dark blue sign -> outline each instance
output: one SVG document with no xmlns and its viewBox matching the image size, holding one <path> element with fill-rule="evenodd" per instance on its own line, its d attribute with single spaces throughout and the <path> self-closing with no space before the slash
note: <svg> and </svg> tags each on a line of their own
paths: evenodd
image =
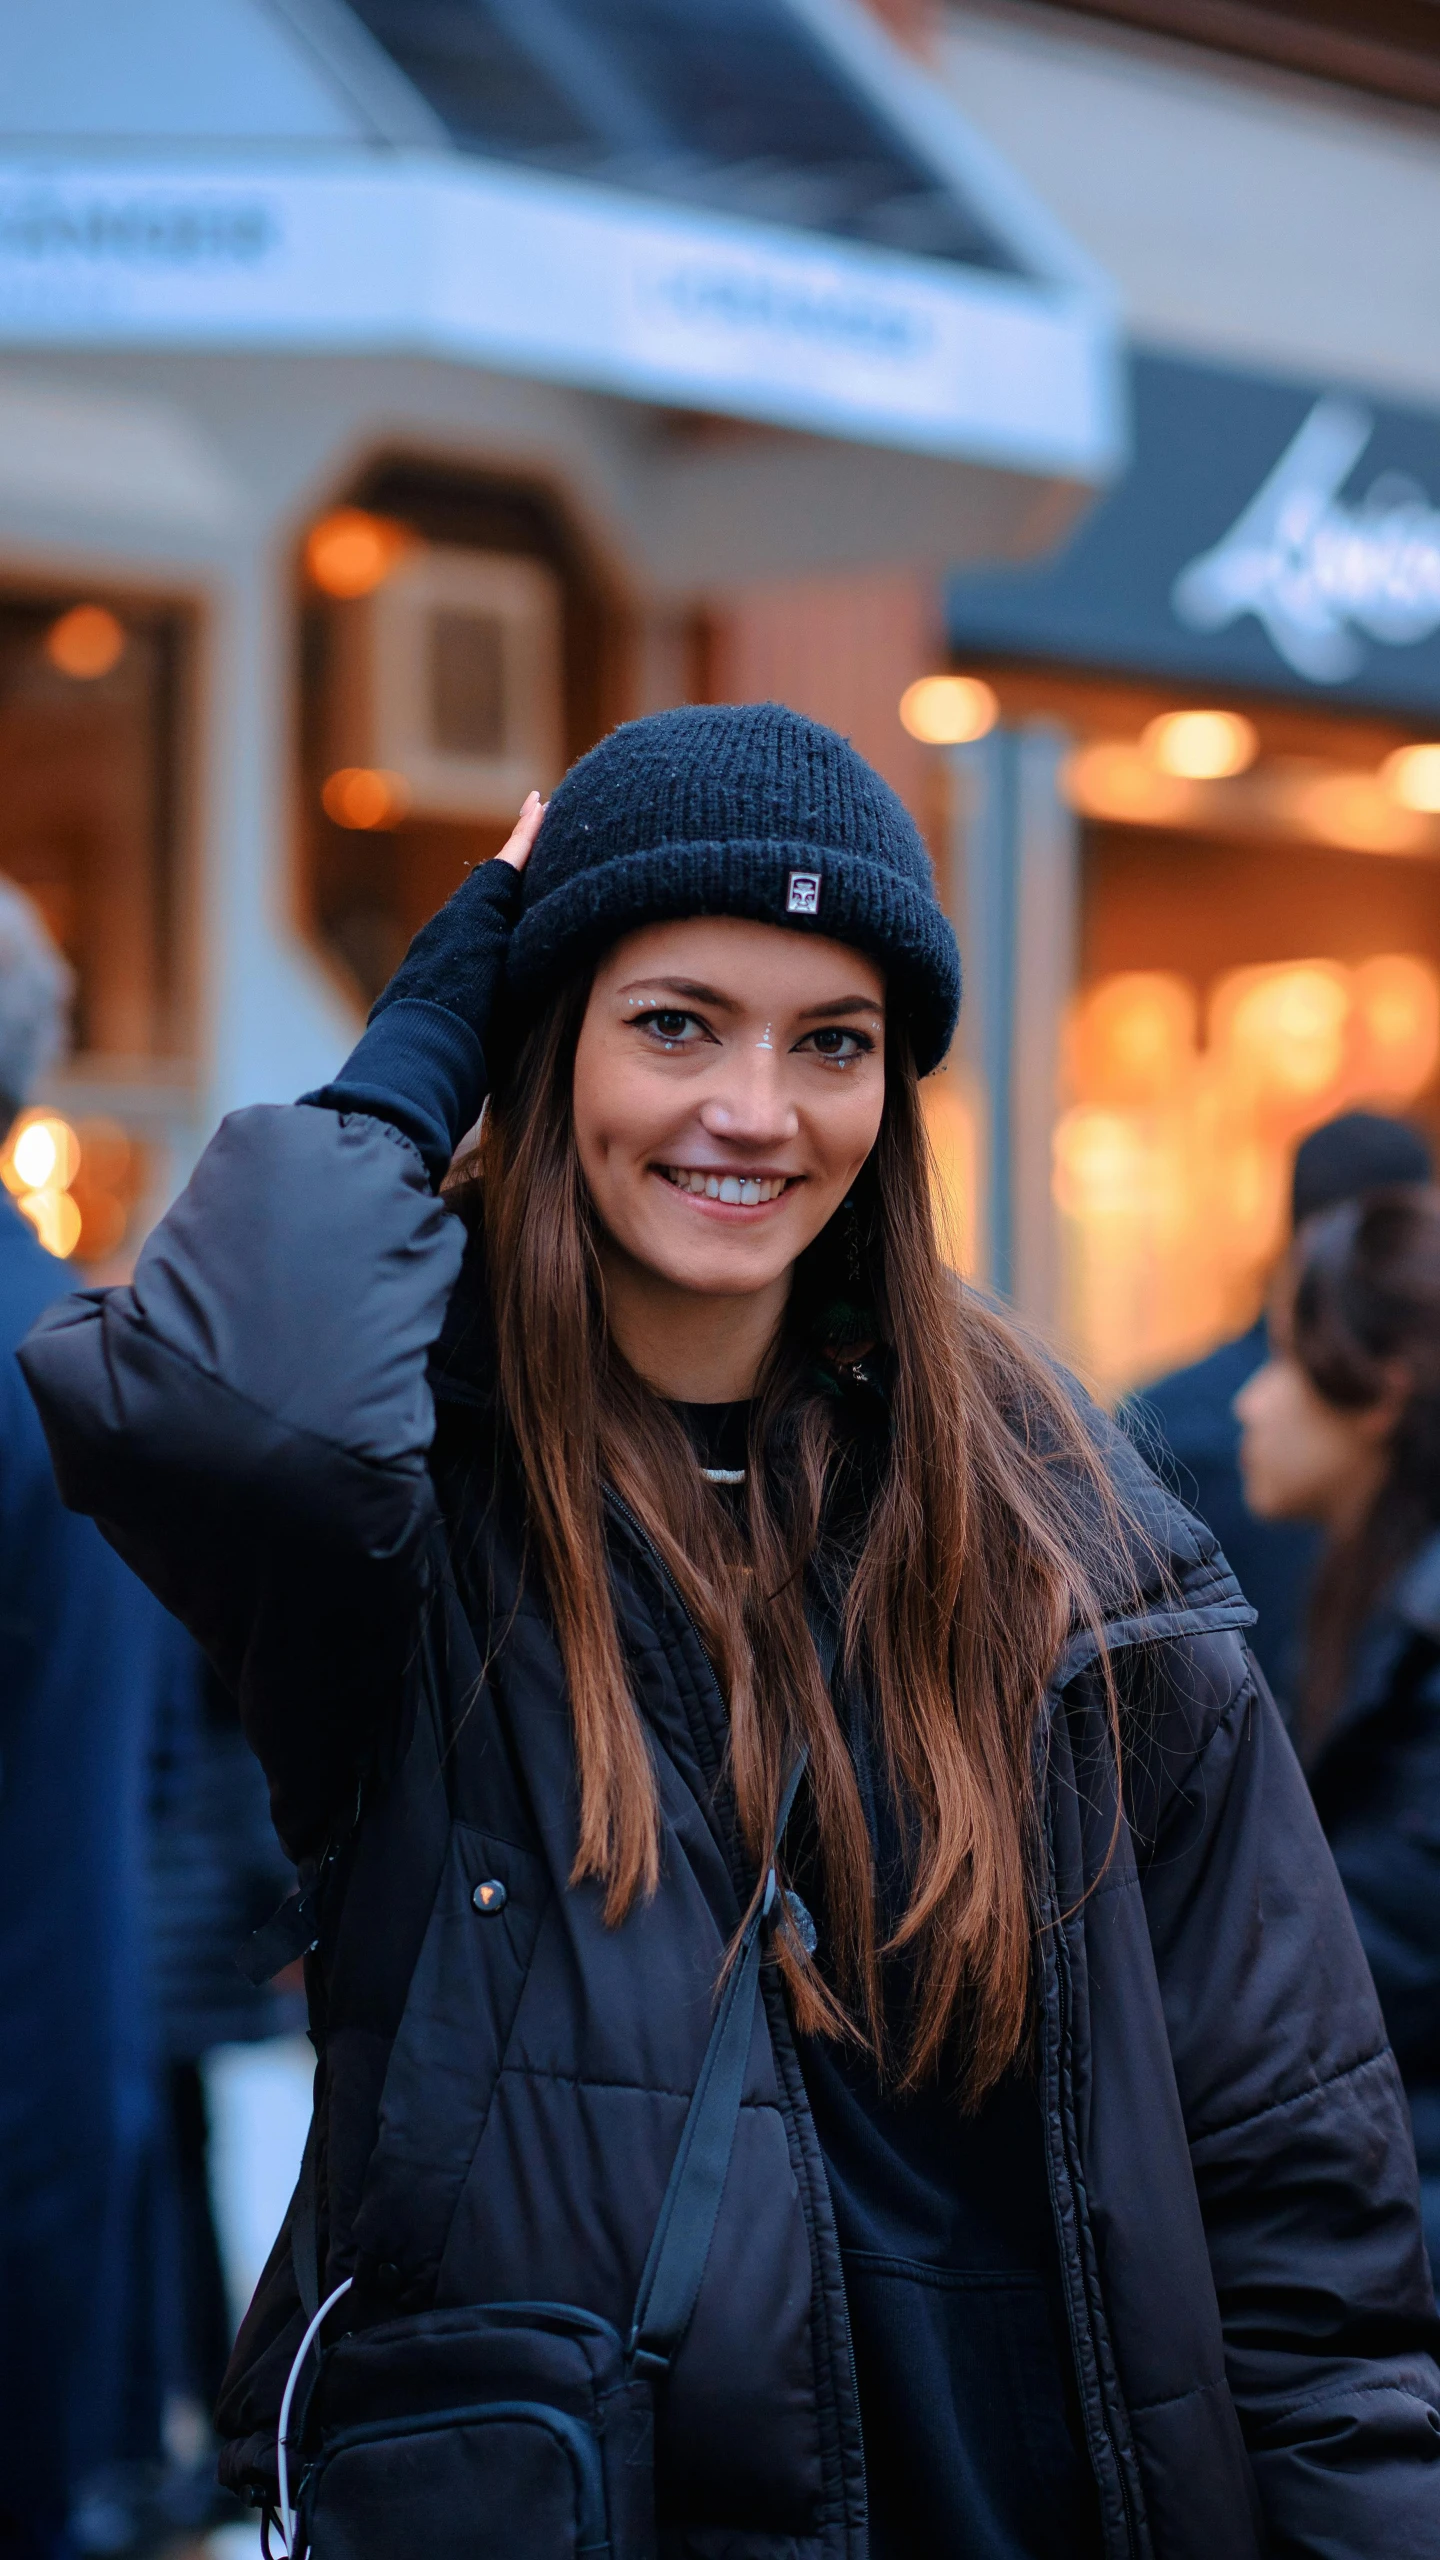
<svg viewBox="0 0 1440 2560">
<path fill-rule="evenodd" d="M 1125 477 L 1088 512 L 1063 550 L 1033 566 L 954 577 L 947 596 L 950 636 L 955 649 L 1103 667 L 1200 683 L 1351 702 L 1421 717 L 1440 712 L 1440 419 L 1320 386 L 1310 389 L 1143 354 L 1133 362 L 1134 455 Z"/>
</svg>

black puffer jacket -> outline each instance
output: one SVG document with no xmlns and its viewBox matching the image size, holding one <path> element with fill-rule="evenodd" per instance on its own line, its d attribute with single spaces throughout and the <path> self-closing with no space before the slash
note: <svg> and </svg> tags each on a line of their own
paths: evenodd
<svg viewBox="0 0 1440 2560">
<path fill-rule="evenodd" d="M 707 2031 L 717 1961 L 750 1890 L 720 1789 L 725 1714 L 700 1643 L 644 1548 L 617 1518 L 612 1548 L 622 1629 L 655 1748 L 666 1840 L 659 1893 L 612 1932 L 591 1886 L 569 1889 L 576 1797 L 562 1674 L 542 1597 L 522 1573 L 514 1508 L 481 1466 L 473 1410 L 486 1385 L 460 1280 L 463 1240 L 407 1141 L 376 1121 L 305 1108 L 244 1112 L 226 1124 L 124 1289 L 79 1294 L 46 1318 L 24 1355 L 65 1488 L 194 1629 L 238 1692 L 288 1849 L 311 1860 L 336 1842 L 317 1982 L 328 2280 L 354 2270 L 357 2319 L 416 2305 L 551 2295 L 625 2324 Z M 1108 1631 L 1133 1698 L 1129 1798 L 1118 1837 L 1094 1655 L 1077 1643 L 1057 1670 L 1049 1702 L 1039 2058 L 1049 2174 L 1081 2405 L 1110 2560 L 1257 2560 L 1260 2553 L 1420 2560 L 1440 2552 L 1440 2387 L 1405 2105 L 1362 1956 L 1299 1770 L 1245 1652 L 1246 1607 L 1212 1540 L 1145 1480 L 1139 1490 L 1173 1584 Z M 866 2500 L 842 2278 L 824 2172 L 781 1996 L 770 1980 L 711 2263 L 661 2418 L 662 2547 L 708 2560 L 864 2560 Z M 233 2475 L 263 2460 L 299 2323 L 286 2255 L 278 2251 L 244 2330 L 224 2407 Z M 491 1876 L 509 1888 L 503 1914 L 477 1915 L 471 1889 Z M 464 1605 L 440 1581 L 445 1526 Z"/>
</svg>

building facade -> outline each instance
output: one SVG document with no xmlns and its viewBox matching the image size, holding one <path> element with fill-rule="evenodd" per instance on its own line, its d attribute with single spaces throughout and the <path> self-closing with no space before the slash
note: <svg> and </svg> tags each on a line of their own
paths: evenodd
<svg viewBox="0 0 1440 2560">
<path fill-rule="evenodd" d="M 935 60 L 957 100 L 1116 280 L 1131 342 L 1132 458 L 1112 488 L 1043 562 L 951 577 L 947 613 L 952 667 L 990 685 L 999 715 L 988 736 L 953 753 L 959 873 L 970 899 L 969 1045 L 981 1160 L 980 1262 L 1111 1394 L 1196 1353 L 1252 1317 L 1286 1228 L 1288 1156 L 1305 1128 L 1355 1102 L 1440 1124 L 1440 345 L 1431 326 L 1440 235 L 1440 58 L 1411 9 L 1206 8 L 1197 0 L 1118 0 L 1114 7 L 957 7 L 934 21 Z"/>
<path fill-rule="evenodd" d="M 138 0 L 120 16 L 96 0 L 18 0 L 0 32 L 0 863 L 41 902 L 79 977 L 75 1057 L 0 1168 L 53 1245 L 104 1271 L 126 1254 L 224 1110 L 297 1092 L 332 1071 L 414 926 L 502 838 L 519 799 L 625 715 L 689 698 L 777 691 L 841 721 L 918 801 L 932 777 L 894 712 L 900 689 L 942 651 L 942 578 L 954 561 L 1024 556 L 1051 541 L 1124 460 L 1124 379 L 1113 300 L 1100 274 L 910 52 L 852 0 L 660 0 L 635 19 L 588 0 L 532 14 L 503 0 L 445 0 L 421 13 L 381 0 Z"/>
</svg>

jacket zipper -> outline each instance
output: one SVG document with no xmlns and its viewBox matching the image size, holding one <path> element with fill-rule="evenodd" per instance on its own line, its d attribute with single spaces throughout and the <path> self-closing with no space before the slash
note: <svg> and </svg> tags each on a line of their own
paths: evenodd
<svg viewBox="0 0 1440 2560">
<path fill-rule="evenodd" d="M 1081 2246 L 1068 2246 L 1058 2211 L 1061 2182 L 1069 2189 L 1077 2222 L 1082 2208 L 1065 2138 L 1065 2120 L 1069 2095 L 1069 1963 L 1054 1890 L 1054 1864 L 1046 1825 L 1046 1907 L 1044 1925 L 1053 1935 L 1057 1989 L 1053 2037 L 1056 2083 L 1056 2122 L 1047 2103 L 1045 2117 L 1047 2173 L 1057 2252 L 1062 2270 L 1072 2361 L 1094 2473 L 1095 2434 L 1100 2436 L 1124 2514 L 1124 2549 L 1113 2545 L 1103 2512 L 1100 2520 L 1109 2560 L 1149 2560 L 1150 2540 L 1145 2519 L 1135 2515 L 1126 2463 L 1110 2418 L 1089 2269 Z M 1093 2402 L 1085 2387 L 1080 2352 L 1082 2334 L 1095 2380 Z M 1050 2002 L 1044 2000 L 1041 2013 L 1048 2025 Z"/>
<path fill-rule="evenodd" d="M 704 1665 L 710 1691 L 719 1709 L 722 1723 L 728 1726 L 728 1708 L 696 1623 L 673 1577 L 642 1524 L 624 1499 L 608 1483 L 604 1488 L 604 1500 L 626 1526 L 651 1565 L 664 1590 L 695 1639 L 697 1650 Z M 841 2296 L 844 2307 L 844 2340 L 851 2388 L 852 2404 L 858 2416 L 860 2405 L 857 2368 L 842 2271 Z M 860 2483 L 868 2521 L 868 2498 L 862 2434 L 860 2453 Z M 742 1899 L 743 1873 L 737 1873 L 736 1864 L 727 1847 L 727 1856 L 738 1897 Z"/>
</svg>

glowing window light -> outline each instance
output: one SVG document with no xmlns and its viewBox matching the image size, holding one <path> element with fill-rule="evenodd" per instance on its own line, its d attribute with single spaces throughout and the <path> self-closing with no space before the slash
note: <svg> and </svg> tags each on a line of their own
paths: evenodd
<svg viewBox="0 0 1440 2560">
<path fill-rule="evenodd" d="M 350 830 L 371 831 L 392 828 L 399 824 L 408 806 L 409 790 L 402 775 L 379 769 L 346 767 L 331 774 L 324 783 L 321 796 L 326 814 L 336 823 Z"/>
<path fill-rule="evenodd" d="M 36 1111 L 23 1115 L 10 1134 L 0 1158 L 0 1178 L 48 1251 L 60 1259 L 69 1258 L 79 1243 L 82 1225 L 80 1209 L 69 1193 L 79 1169 L 81 1153 L 78 1137 L 68 1123 L 53 1113 Z"/>
<path fill-rule="evenodd" d="M 1149 1106 L 1164 1102 L 1178 1090 L 1193 1067 L 1196 1054 L 1197 1006 L 1194 989 L 1171 972 L 1117 972 L 1090 991 L 1073 1015 L 1069 1038 L 1072 1078 L 1084 1103 Z"/>
<path fill-rule="evenodd" d="M 1348 972 L 1329 962 L 1315 962 L 1235 971 L 1218 983 L 1210 1009 L 1211 1042 L 1225 1071 L 1244 1092 L 1284 1100 L 1316 1100 L 1339 1080 L 1345 1063 L 1346 1035 L 1353 1003 Z"/>
<path fill-rule="evenodd" d="M 355 507 L 336 509 L 311 528 L 305 543 L 305 564 L 311 580 L 324 593 L 338 599 L 356 599 L 372 593 L 389 576 L 401 557 L 413 546 L 414 538 L 400 525 Z"/>
<path fill-rule="evenodd" d="M 1235 712 L 1211 709 L 1185 709 L 1163 714 L 1147 723 L 1140 740 L 1141 753 L 1160 772 L 1187 780 L 1219 780 L 1238 774 L 1252 764 L 1258 751 L 1258 735 L 1252 722 Z"/>
<path fill-rule="evenodd" d="M 48 1252 L 58 1259 L 69 1259 L 80 1240 L 82 1221 L 78 1206 L 67 1192 L 46 1189 L 21 1193 L 17 1205 L 33 1226 L 41 1243 Z"/>
<path fill-rule="evenodd" d="M 932 1169 L 932 1203 L 938 1247 L 945 1262 L 964 1276 L 973 1275 L 978 1219 L 978 1152 L 977 1115 L 973 1096 L 964 1089 L 962 1071 L 952 1066 L 944 1074 L 928 1078 L 921 1088 Z"/>
<path fill-rule="evenodd" d="M 1368 1098 L 1411 1099 L 1429 1084 L 1440 1061 L 1440 978 L 1433 967 L 1413 954 L 1379 955 L 1357 967 L 1353 975 L 1357 1056 L 1355 1064 L 1356 1083 Z"/>
<path fill-rule="evenodd" d="M 981 678 L 936 674 L 909 684 L 899 702 L 899 716 L 907 732 L 922 743 L 939 745 L 969 743 L 986 735 L 998 721 L 1000 706 L 995 690 Z"/>
<path fill-rule="evenodd" d="M 69 1190 L 80 1163 L 80 1147 L 75 1131 L 60 1116 L 42 1111 L 24 1113 L 13 1129 L 0 1160 L 0 1178 L 12 1194 L 47 1188 Z"/>
<path fill-rule="evenodd" d="M 56 670 L 74 681 L 93 681 L 110 673 L 119 661 L 126 647 L 126 634 L 120 621 L 107 607 L 85 602 L 66 611 L 48 628 L 43 641 L 44 654 Z"/>
<path fill-rule="evenodd" d="M 59 1151 L 54 1132 L 44 1121 L 31 1123 L 21 1134 L 13 1151 L 14 1168 L 23 1189 L 43 1189 L 54 1179 L 59 1161 Z"/>
<path fill-rule="evenodd" d="M 1187 817 L 1193 807 L 1192 785 L 1158 771 L 1136 744 L 1125 740 L 1098 740 L 1077 750 L 1065 763 L 1061 779 L 1066 798 L 1083 815 L 1122 823 L 1160 825 Z"/>
<path fill-rule="evenodd" d="M 1380 785 L 1393 799 L 1409 810 L 1435 814 L 1440 813 L 1440 743 L 1417 743 L 1397 749 L 1385 759 L 1379 770 Z"/>
<path fill-rule="evenodd" d="M 1431 842 L 1430 830 L 1419 813 L 1400 804 L 1372 773 L 1338 773 L 1299 786 L 1292 802 L 1297 819 L 1308 832 L 1338 849 L 1381 854 L 1406 854 L 1426 850 Z"/>
<path fill-rule="evenodd" d="M 1054 1131 L 1052 1188 L 1057 1205 L 1067 1214 L 1088 1221 L 1143 1216 L 1152 1202 L 1154 1187 L 1151 1153 L 1130 1114 L 1080 1105 L 1063 1114 Z"/>
</svg>

